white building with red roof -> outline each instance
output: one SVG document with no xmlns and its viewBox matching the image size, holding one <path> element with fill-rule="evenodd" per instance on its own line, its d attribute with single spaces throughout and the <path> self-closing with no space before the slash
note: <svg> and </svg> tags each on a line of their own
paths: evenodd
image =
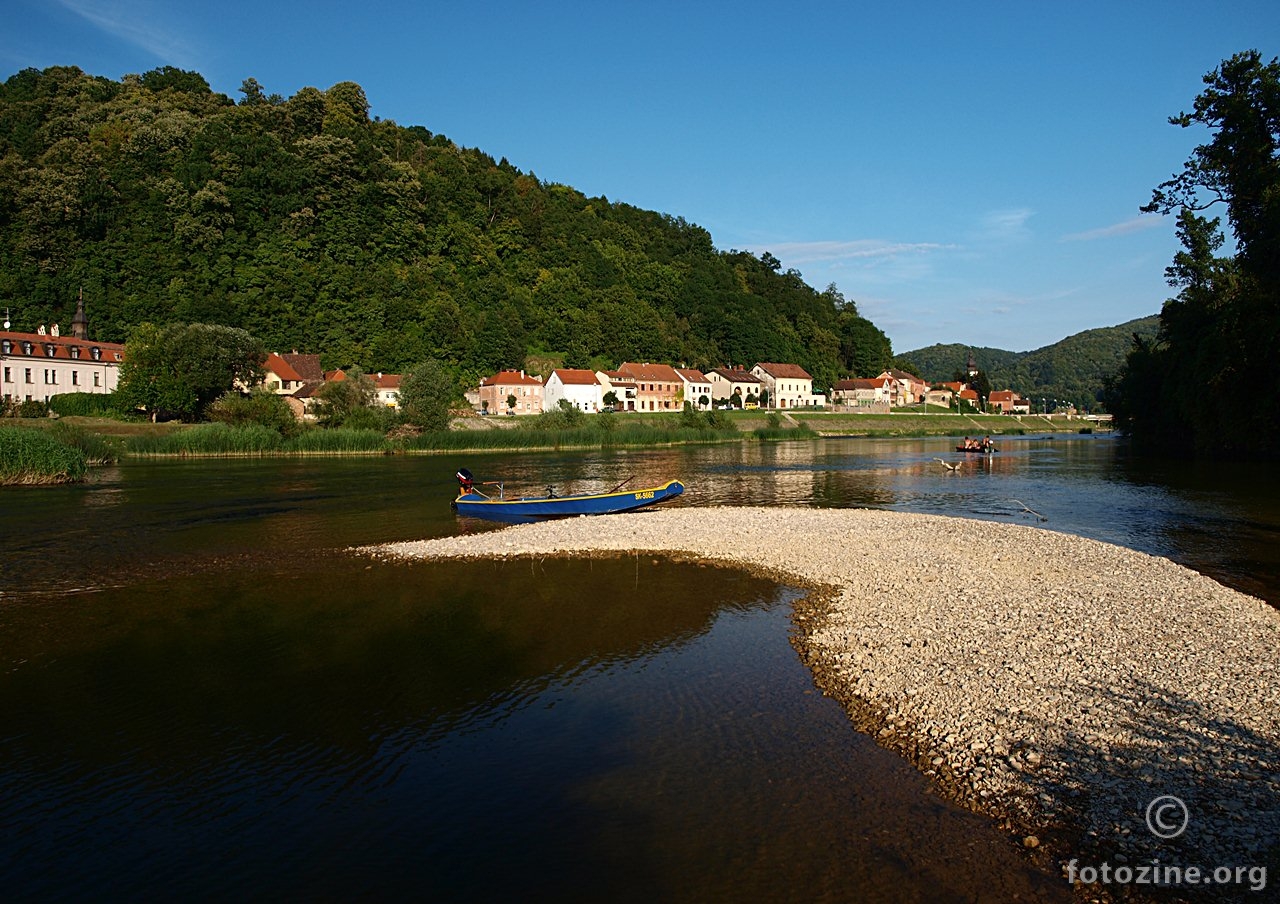
<svg viewBox="0 0 1280 904">
<path fill-rule="evenodd" d="M 72 323 L 72 336 L 62 336 L 56 323 L 49 331 L 42 325 L 35 333 L 10 330 L 7 319 L 0 334 L 0 394 L 7 400 L 20 403 L 25 401 L 46 402 L 54 395 L 79 392 L 106 394 L 114 391 L 118 383 L 119 364 L 124 360 L 124 344 L 88 340 L 82 299 Z"/>
<path fill-rule="evenodd" d="M 635 380 L 617 371 L 597 371 L 596 375 L 602 386 L 603 394 L 608 395 L 611 391 L 615 398 L 613 405 L 615 411 L 635 411 L 638 388 Z"/>
<path fill-rule="evenodd" d="M 548 410 L 554 410 L 562 399 L 575 408 L 588 413 L 598 413 L 603 406 L 603 397 L 605 390 L 595 372 L 587 369 L 555 369 L 546 381 L 544 394 L 544 407 Z"/>
<path fill-rule="evenodd" d="M 375 403 L 394 409 L 399 409 L 399 392 L 402 379 L 402 374 L 387 374 L 379 372 L 369 375 L 375 384 Z"/>
<path fill-rule="evenodd" d="M 887 377 L 878 378 L 856 378 L 840 380 L 833 386 L 832 397 L 834 403 L 845 405 L 877 413 L 890 411 L 893 394 L 893 380 Z"/>
<path fill-rule="evenodd" d="M 752 374 L 758 378 L 768 392 L 768 403 L 770 407 L 778 408 L 817 407 L 825 405 L 826 400 L 824 395 L 814 395 L 811 375 L 798 365 L 783 363 L 757 363 L 752 369 Z"/>
<path fill-rule="evenodd" d="M 264 373 L 263 385 L 272 392 L 279 395 L 291 395 L 308 381 L 282 356 L 274 352 L 269 354 L 263 365 Z"/>
<path fill-rule="evenodd" d="M 688 368 L 675 368 L 684 385 L 683 401 L 689 402 L 695 409 L 708 409 L 712 406 L 713 394 L 713 389 L 710 379 L 699 370 Z"/>
</svg>

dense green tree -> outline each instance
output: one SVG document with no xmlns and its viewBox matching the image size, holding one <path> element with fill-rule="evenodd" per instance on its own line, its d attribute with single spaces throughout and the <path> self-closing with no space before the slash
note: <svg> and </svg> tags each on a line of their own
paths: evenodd
<svg viewBox="0 0 1280 904">
<path fill-rule="evenodd" d="M 403 377 L 399 393 L 399 403 L 405 421 L 427 430 L 447 430 L 450 420 L 450 409 L 461 396 L 456 378 L 440 361 L 430 360 L 416 366 Z"/>
<path fill-rule="evenodd" d="M 887 339 L 833 285 L 818 293 L 773 255 L 716 250 L 707 230 L 674 216 L 582 194 L 419 127 L 371 120 L 363 88 L 345 81 L 324 90 L 306 86 L 285 101 L 252 78 L 242 81 L 239 104 L 211 91 L 202 76 L 169 67 L 111 82 L 70 67 L 21 71 L 0 85 L 0 300 L 25 323 L 66 321 L 83 286 L 97 338 L 121 341 L 141 322 L 214 322 L 247 330 L 272 348 L 309 346 L 321 352 L 325 366 L 399 372 L 430 357 L 470 380 L 502 368 L 524 366 L 531 351 L 577 366 L 625 360 L 681 361 L 700 368 L 778 360 L 802 365 L 823 385 L 848 373 L 873 374 L 891 355 Z"/>
<path fill-rule="evenodd" d="M 376 386 L 371 377 L 358 367 L 352 367 L 345 371 L 343 379 L 329 380 L 317 391 L 316 417 L 323 427 L 364 426 L 363 414 L 372 407 L 376 396 Z"/>
<path fill-rule="evenodd" d="M 1280 458 L 1280 370 L 1274 366 L 1275 349 L 1280 346 L 1280 61 L 1265 63 L 1255 50 L 1233 56 L 1203 78 L 1207 88 L 1195 99 L 1193 111 L 1171 118 L 1171 123 L 1186 128 L 1194 125 L 1208 128 L 1213 138 L 1195 149 L 1180 174 L 1158 187 L 1144 212 L 1178 213 L 1178 231 L 1183 247 L 1165 273 L 1180 294 L 1164 303 L 1156 342 L 1136 341 L 1111 396 L 1118 418 L 1140 446 L 1148 449 Z M 1224 241 L 1218 220 L 1199 216 L 1199 211 L 1224 204 L 1235 242 L 1235 256 L 1219 256 Z"/>
<path fill-rule="evenodd" d="M 266 354 L 262 342 L 239 328 L 197 323 L 177 323 L 161 326 L 145 323 L 139 326 L 126 344 L 116 395 L 124 406 L 146 409 L 151 412 L 169 412 L 189 421 L 203 416 L 207 407 L 226 392 L 238 387 L 249 387 L 261 382 Z"/>
</svg>

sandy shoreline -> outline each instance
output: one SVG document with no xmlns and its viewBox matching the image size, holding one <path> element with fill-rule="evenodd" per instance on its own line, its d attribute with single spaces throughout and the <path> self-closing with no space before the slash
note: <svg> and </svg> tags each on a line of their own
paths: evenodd
<svg viewBox="0 0 1280 904">
<path fill-rule="evenodd" d="M 475 558 L 647 553 L 688 556 L 756 569 L 813 591 L 795 610 L 796 646 L 822 690 L 840 701 L 857 726 L 931 776 L 941 792 L 995 818 L 1029 845 L 1087 865 L 1261 866 L 1273 862 L 1280 833 L 1280 614 L 1266 604 L 1163 559 L 1078 537 L 1017 525 L 868 510 L 687 507 L 599 519 L 583 518 L 516 526 L 492 532 L 360 549 L 363 554 L 388 558 Z M 1191 820 L 1177 838 L 1158 839 L 1146 825 L 1147 804 L 1165 794 L 1184 800 Z"/>
</svg>

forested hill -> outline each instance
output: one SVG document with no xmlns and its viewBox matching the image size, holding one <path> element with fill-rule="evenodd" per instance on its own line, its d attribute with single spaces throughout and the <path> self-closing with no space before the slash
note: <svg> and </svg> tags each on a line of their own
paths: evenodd
<svg viewBox="0 0 1280 904">
<path fill-rule="evenodd" d="M 1159 315 L 1154 315 L 1110 327 L 1087 330 L 1031 352 L 1017 352 L 988 348 L 972 348 L 976 365 L 986 373 L 993 389 L 1013 388 L 1027 398 L 1055 398 L 1093 409 L 1101 401 L 1105 382 L 1119 371 L 1136 333 L 1147 339 L 1154 337 L 1159 327 Z M 971 347 L 958 344 L 937 345 L 902 353 L 898 360 L 917 365 L 922 378 L 932 381 L 948 381 L 965 368 Z"/>
<path fill-rule="evenodd" d="M 832 287 L 820 293 L 771 256 L 716 249 L 708 232 L 684 219 L 582 194 L 416 126 L 370 119 L 364 90 L 350 81 L 281 98 L 246 79 L 238 102 L 211 91 L 204 77 L 168 67 L 114 81 L 61 67 L 18 72 L 0 86 L 0 306 L 11 307 L 16 329 L 70 320 L 82 288 L 95 339 L 122 341 L 139 323 L 204 322 L 245 328 L 273 349 L 318 352 L 325 366 L 397 372 L 429 358 L 442 359 L 470 377 L 534 360 L 573 366 L 615 366 L 627 358 L 707 366 L 774 361 L 799 363 L 824 387 L 847 375 L 873 375 L 890 361 L 889 342 Z"/>
</svg>

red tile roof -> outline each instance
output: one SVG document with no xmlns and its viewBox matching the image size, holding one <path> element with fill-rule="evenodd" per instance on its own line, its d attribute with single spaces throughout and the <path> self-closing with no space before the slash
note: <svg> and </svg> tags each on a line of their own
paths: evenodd
<svg viewBox="0 0 1280 904">
<path fill-rule="evenodd" d="M 782 363 L 757 363 L 757 367 L 776 379 L 812 379 L 811 375 L 798 365 Z"/>
<path fill-rule="evenodd" d="M 303 377 L 296 371 L 292 365 L 281 356 L 275 353 L 271 353 L 264 364 L 264 368 L 278 377 L 283 381 L 296 382 L 305 382 Z"/>
<path fill-rule="evenodd" d="M 690 382 L 701 383 L 709 382 L 705 374 L 696 369 L 686 368 L 676 368 L 677 373 L 686 380 Z"/>
<path fill-rule="evenodd" d="M 624 362 L 619 368 L 620 373 L 635 380 L 658 382 L 671 382 L 676 383 L 681 382 L 679 376 L 673 367 L 663 364 Z"/>
<path fill-rule="evenodd" d="M 553 375 L 557 376 L 563 385 L 598 385 L 599 381 L 594 371 L 583 369 L 558 369 L 553 371 Z"/>
<path fill-rule="evenodd" d="M 123 360 L 125 345 L 117 343 L 91 341 L 70 336 L 41 335 L 37 333 L 9 332 L 0 332 L 0 339 L 11 341 L 11 348 L 7 355 L 18 357 L 47 358 L 66 360 L 73 359 L 72 349 L 78 349 L 79 359 L 93 364 L 91 352 L 93 348 L 99 349 L 101 356 L 98 362 L 117 363 Z M 32 348 L 29 354 L 25 349 L 28 342 Z"/>
<path fill-rule="evenodd" d="M 710 373 L 715 374 L 731 382 L 754 384 L 762 384 L 761 380 L 753 374 L 743 370 L 738 370 L 730 368 L 715 368 Z"/>
<path fill-rule="evenodd" d="M 514 385 L 533 385 L 542 386 L 542 381 L 522 372 L 510 371 L 503 371 L 491 377 L 483 378 L 481 382 L 481 386 Z"/>
<path fill-rule="evenodd" d="M 838 381 L 833 388 L 836 391 L 849 391 L 861 389 L 875 389 L 884 387 L 887 378 L 857 378 Z"/>
<path fill-rule="evenodd" d="M 320 356 L 316 354 L 302 354 L 295 351 L 280 355 L 300 376 L 302 380 L 309 382 L 314 381 L 323 381 L 324 373 L 320 363 Z"/>
</svg>

